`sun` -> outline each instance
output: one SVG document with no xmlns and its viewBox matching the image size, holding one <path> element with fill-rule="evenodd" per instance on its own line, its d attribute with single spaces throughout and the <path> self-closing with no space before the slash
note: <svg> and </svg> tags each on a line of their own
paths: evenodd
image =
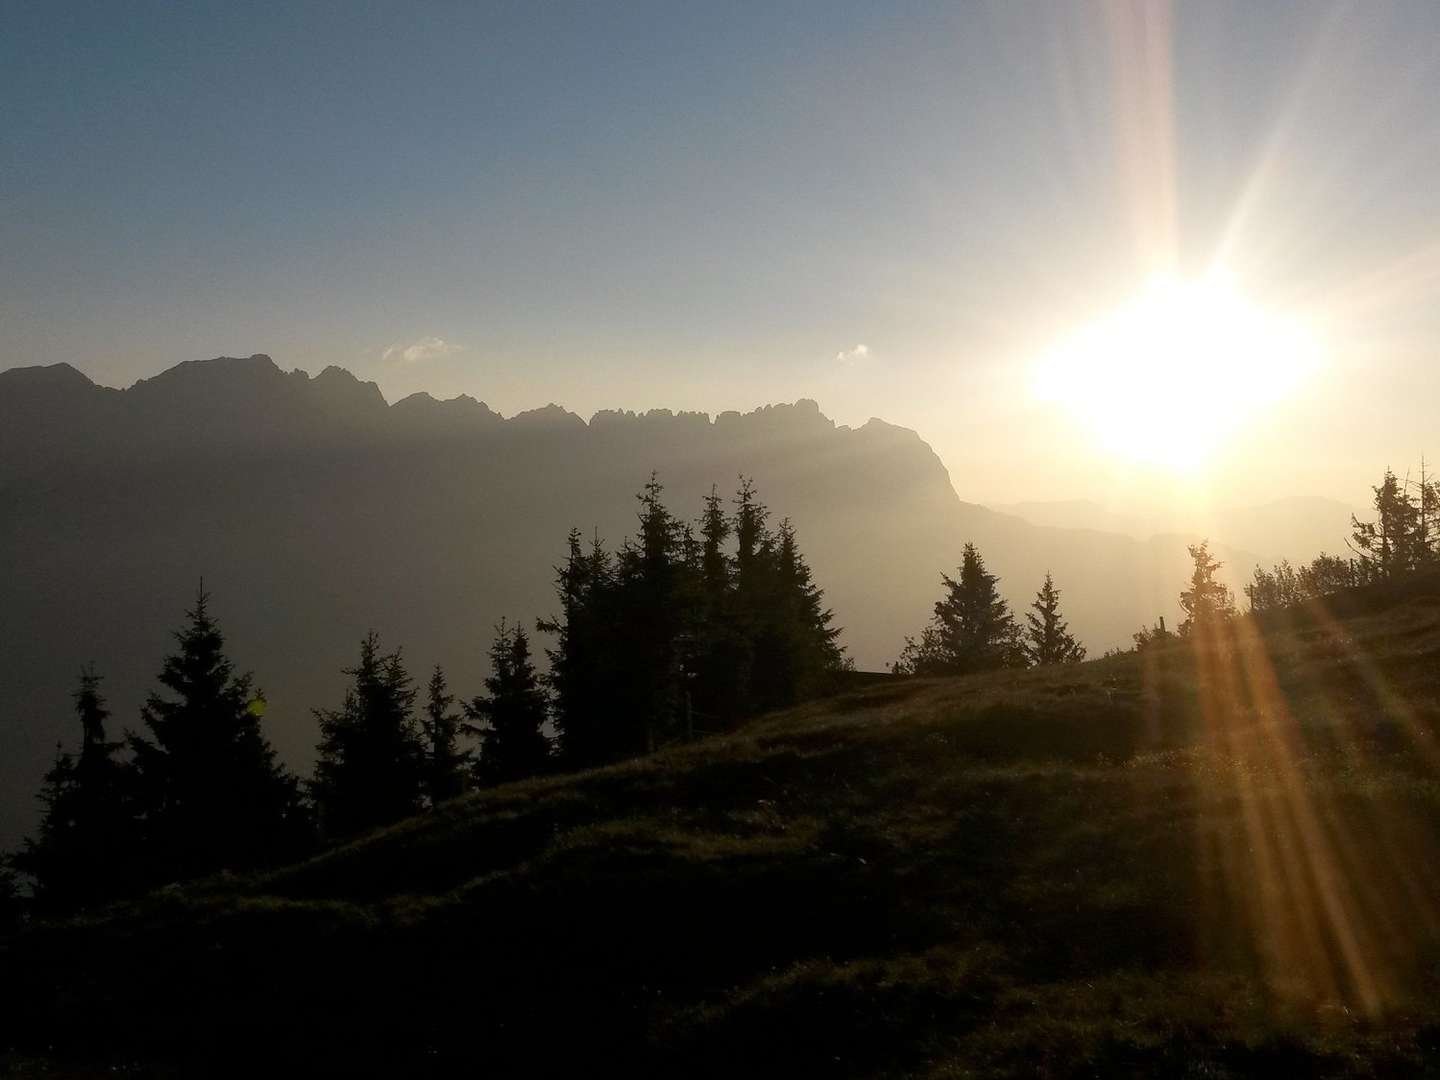
<svg viewBox="0 0 1440 1080">
<path fill-rule="evenodd" d="M 1241 427 L 1261 420 L 1267 409 L 1291 396 L 1319 362 L 1317 341 L 1302 319 L 1265 310 L 1242 294 L 1224 273 L 1214 272 L 1201 279 L 1158 278 L 1129 303 L 1067 337 L 1041 359 L 1035 370 L 1035 390 L 1040 399 L 1058 404 L 1087 427 L 1109 451 L 1129 460 L 1183 470 L 1196 470 Z"/>
</svg>

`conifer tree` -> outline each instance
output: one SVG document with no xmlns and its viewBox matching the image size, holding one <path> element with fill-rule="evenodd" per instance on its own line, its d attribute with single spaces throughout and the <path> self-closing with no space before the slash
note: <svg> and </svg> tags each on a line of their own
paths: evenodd
<svg viewBox="0 0 1440 1080">
<path fill-rule="evenodd" d="M 277 861 L 297 854 L 308 843 L 308 823 L 295 780 L 283 766 L 260 727 L 266 704 L 249 673 L 237 675 L 224 652 L 224 637 L 208 610 L 208 595 L 201 587 L 185 627 L 174 634 L 179 650 L 165 659 L 158 678 L 164 690 L 150 694 L 140 713 L 149 735 L 128 734 L 139 809 L 152 871 L 163 877 L 190 876 L 222 868 L 241 869 Z"/>
<path fill-rule="evenodd" d="M 704 723 L 712 728 L 726 727 L 741 715 L 744 692 L 736 673 L 749 667 L 750 654 L 737 618 L 735 568 L 726 548 L 735 530 L 715 486 L 704 498 L 699 524 L 701 542 L 700 561 L 694 572 L 699 584 L 699 603 L 695 618 L 695 638 L 687 662 L 688 691 L 691 696 L 692 715 L 697 712 Z"/>
<path fill-rule="evenodd" d="M 765 676 L 757 670 L 757 651 L 774 646 L 760 641 L 767 636 L 767 622 L 776 593 L 774 539 L 768 527 L 769 509 L 759 498 L 752 479 L 742 476 L 734 499 L 733 530 L 736 540 L 733 607 L 736 632 L 740 643 L 732 676 L 738 709 L 743 714 L 758 711 L 772 694 L 770 687 L 759 685 Z"/>
<path fill-rule="evenodd" d="M 582 548 L 580 531 L 572 529 L 569 538 L 566 564 L 556 570 L 556 590 L 561 609 L 558 616 L 536 622 L 539 631 L 554 635 L 555 644 L 546 651 L 551 665 L 545 679 L 553 704 L 553 718 L 561 761 L 573 769 L 592 766 L 617 757 L 621 722 L 617 714 L 623 706 L 619 692 L 621 657 L 613 627 L 620 615 L 613 561 L 596 534 L 587 551 Z"/>
<path fill-rule="evenodd" d="M 908 637 L 906 647 L 893 668 L 897 673 L 930 674 L 962 674 L 1020 665 L 1025 661 L 1008 603 L 998 593 L 998 577 L 987 572 L 982 558 L 971 542 L 964 547 L 958 579 L 942 574 L 945 595 L 934 605 L 934 617 L 919 641 Z"/>
<path fill-rule="evenodd" d="M 79 755 L 64 753 L 58 745 L 55 762 L 47 774 L 39 797 L 44 809 L 37 838 L 27 839 L 23 850 L 13 858 L 14 866 L 34 879 L 36 904 L 42 911 L 65 911 L 125 894 L 137 884 L 136 831 L 132 808 L 126 796 L 123 767 L 114 757 L 124 743 L 107 740 L 105 724 L 110 714 L 99 691 L 100 677 L 90 667 L 82 671 L 73 699 L 83 735 Z"/>
<path fill-rule="evenodd" d="M 1180 604 L 1186 616 L 1179 629 L 1182 636 L 1191 636 L 1199 630 L 1211 630 L 1233 617 L 1236 613 L 1233 597 L 1228 587 L 1216 580 L 1215 574 L 1224 566 L 1209 553 L 1208 539 L 1197 545 L 1189 545 L 1188 550 L 1194 562 L 1190 587 L 1180 593 Z"/>
<path fill-rule="evenodd" d="M 1085 659 L 1086 649 L 1068 632 L 1068 624 L 1060 617 L 1059 608 L 1060 591 L 1054 585 L 1051 573 L 1047 571 L 1042 585 L 1030 607 L 1032 611 L 1026 613 L 1027 624 L 1023 646 L 1025 654 L 1031 664 L 1040 665 L 1063 663 L 1077 663 Z"/>
<path fill-rule="evenodd" d="M 322 734 L 311 788 L 324 830 L 332 836 L 346 836 L 388 824 L 420 811 L 426 780 L 426 755 L 412 710 L 417 692 L 397 650 L 382 655 L 378 635 L 371 630 L 362 641 L 359 665 L 345 672 L 353 678 L 341 709 L 314 711 Z"/>
<path fill-rule="evenodd" d="M 1363 523 L 1352 515 L 1351 547 L 1370 570 L 1370 576 L 1384 578 L 1413 569 L 1423 559 L 1419 549 L 1420 525 L 1420 511 L 1406 488 L 1392 470 L 1386 468 L 1380 484 L 1372 488 L 1376 520 Z"/>
<path fill-rule="evenodd" d="M 531 660 L 528 638 L 521 626 L 508 627 L 502 620 L 489 653 L 493 673 L 485 679 L 486 693 L 465 705 L 467 728 L 481 740 L 481 749 L 475 764 L 476 777 L 479 782 L 489 784 L 518 780 L 544 772 L 549 767 L 551 747 L 543 729 L 547 716 L 547 702 Z"/>
<path fill-rule="evenodd" d="M 426 743 L 426 788 L 430 804 L 434 807 L 463 793 L 470 754 L 457 746 L 461 722 L 460 715 L 453 710 L 455 696 L 449 692 L 443 669 L 437 664 L 433 669 L 427 688 L 427 700 L 421 723 Z"/>
<path fill-rule="evenodd" d="M 725 511 L 723 500 L 713 485 L 710 493 L 704 497 L 699 531 L 702 541 L 700 574 L 703 594 L 708 607 L 715 613 L 723 608 L 732 584 L 732 571 L 724 548 L 733 531 L 731 523 Z"/>
<path fill-rule="evenodd" d="M 842 650 L 837 641 L 841 629 L 831 625 L 834 613 L 823 605 L 823 591 L 817 586 L 798 545 L 793 524 L 786 518 L 777 529 L 772 546 L 774 565 L 772 576 L 773 594 L 764 610 L 764 627 L 757 643 L 755 661 L 756 707 L 763 710 L 788 706 L 822 689 L 828 678 L 846 665 Z"/>
<path fill-rule="evenodd" d="M 612 728 L 619 739 L 615 746 L 622 754 L 653 751 L 661 739 L 678 731 L 683 723 L 684 697 L 683 675 L 685 654 L 681 639 L 690 629 L 690 600 L 694 594 L 685 557 L 684 528 L 663 503 L 663 487 L 654 473 L 637 497 L 640 504 L 638 537 L 624 544 L 616 564 L 617 609 L 611 628 L 620 651 L 618 708 Z"/>
</svg>

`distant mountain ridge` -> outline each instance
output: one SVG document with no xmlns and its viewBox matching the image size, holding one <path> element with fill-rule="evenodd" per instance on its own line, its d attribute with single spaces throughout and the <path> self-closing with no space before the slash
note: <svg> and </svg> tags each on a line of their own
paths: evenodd
<svg viewBox="0 0 1440 1080">
<path fill-rule="evenodd" d="M 183 610 L 203 576 L 238 666 L 254 670 L 271 703 L 266 725 L 288 761 L 305 771 L 316 736 L 309 709 L 336 704 L 360 637 L 373 626 L 387 644 L 403 644 L 415 675 L 441 662 L 462 694 L 478 689 L 492 627 L 502 617 L 527 621 L 553 612 L 553 572 L 572 526 L 616 544 L 634 529 L 636 490 L 657 469 L 673 510 L 690 519 L 713 484 L 731 492 L 740 473 L 751 477 L 777 516 L 789 516 L 860 667 L 881 668 L 921 628 L 965 541 L 975 541 L 1018 612 L 1028 603 L 1046 570 L 1053 570 L 1071 626 L 1097 653 L 1162 613 L 1172 618 L 1187 563 L 1183 541 L 1045 528 L 959 500 L 946 467 L 916 432 L 873 419 L 857 429 L 836 425 L 809 399 L 738 413 L 600 411 L 588 422 L 554 404 L 506 418 L 472 397 L 441 401 L 420 393 L 389 405 L 375 385 L 333 366 L 312 377 L 259 355 L 184 363 L 121 391 L 96 385 L 68 363 L 0 372 L 0 614 L 0 848 L 13 844 L 32 819 L 33 796 L 58 738 L 74 741 L 68 696 L 80 665 L 93 661 L 105 676 L 116 731 L 132 725 Z M 1222 547 L 1221 556 L 1244 577 L 1254 557 Z"/>
<path fill-rule="evenodd" d="M 1203 537 L 1259 553 L 1267 564 L 1285 557 L 1293 562 L 1307 561 L 1322 551 L 1343 552 L 1352 513 L 1364 518 L 1364 510 L 1333 499 L 1317 496 L 1287 496 L 1256 506 L 1214 508 L 1208 511 L 1192 510 L 1167 514 L 1117 511 L 1088 500 L 1032 501 L 995 505 L 996 511 L 1012 514 L 1036 525 L 1055 528 L 1090 530 L 1121 534 L 1144 540 L 1159 536 Z"/>
</svg>

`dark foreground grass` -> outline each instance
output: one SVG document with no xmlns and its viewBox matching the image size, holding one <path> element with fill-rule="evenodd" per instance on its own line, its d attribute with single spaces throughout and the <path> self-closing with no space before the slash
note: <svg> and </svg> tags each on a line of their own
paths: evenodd
<svg viewBox="0 0 1440 1080">
<path fill-rule="evenodd" d="M 739 733 L 618 767 L 484 792 L 295 867 L 254 879 L 214 879 L 68 924 L 34 928 L 6 951 L 5 1040 L 19 1048 L 15 1067 L 220 1072 L 886 1076 L 1411 1076 L 1440 1071 L 1440 759 L 1440 592 L 1432 581 L 1340 598 L 1326 610 L 1291 613 L 1219 641 L 1021 675 L 889 683 L 762 720 Z"/>
</svg>

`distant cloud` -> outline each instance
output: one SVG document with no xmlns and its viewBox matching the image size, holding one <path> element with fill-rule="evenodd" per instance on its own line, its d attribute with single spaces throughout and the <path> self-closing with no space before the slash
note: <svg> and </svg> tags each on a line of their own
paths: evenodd
<svg viewBox="0 0 1440 1080">
<path fill-rule="evenodd" d="M 866 344 L 858 343 L 851 348 L 838 352 L 835 356 L 835 362 L 847 366 L 854 366 L 866 362 L 870 357 L 870 349 Z"/>
<path fill-rule="evenodd" d="M 382 360 L 386 362 L 392 361 L 408 365 L 426 362 L 462 351 L 464 347 L 430 335 L 407 346 L 395 344 L 385 348 L 382 354 Z"/>
</svg>

